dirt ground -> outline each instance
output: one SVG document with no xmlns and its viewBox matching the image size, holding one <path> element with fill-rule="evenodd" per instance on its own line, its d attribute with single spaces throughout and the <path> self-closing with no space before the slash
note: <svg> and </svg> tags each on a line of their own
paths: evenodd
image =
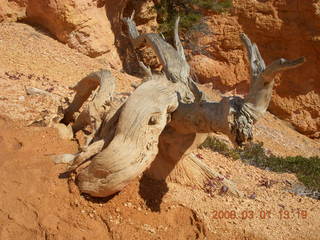
<svg viewBox="0 0 320 240">
<path fill-rule="evenodd" d="M 0 27 L 0 180 L 0 240 L 27 239 L 64 240 L 68 239 L 168 239 L 275 240 L 320 240 L 320 200 L 294 195 L 288 192 L 292 185 L 299 184 L 296 175 L 288 173 L 277 173 L 257 168 L 225 157 L 220 154 L 204 149 L 199 149 L 194 152 L 210 166 L 235 182 L 241 191 L 246 194 L 242 199 L 218 193 L 211 196 L 193 186 L 185 186 L 172 182 L 167 184 L 141 176 L 116 195 L 105 199 L 95 199 L 79 194 L 73 182 L 58 175 L 65 170 L 66 165 L 55 165 L 51 159 L 56 153 L 77 153 L 78 146 L 76 141 L 61 139 L 56 129 L 45 126 L 40 120 L 55 112 L 65 97 L 72 98 L 72 93 L 68 88 L 92 71 L 102 69 L 105 64 L 101 61 L 89 58 L 59 43 L 46 34 L 25 24 L 0 24 Z M 268 113 L 256 124 L 255 134 L 256 140 L 264 142 L 265 148 L 275 154 L 284 156 L 293 155 L 313 156 L 320 155 L 320 143 L 299 134 L 288 124 Z M 130 84 L 141 80 L 126 74 L 112 71 L 117 80 L 119 93 L 134 91 Z M 49 96 L 27 95 L 25 89 L 29 87 L 35 87 L 52 92 Z M 260 184 L 264 178 L 276 182 L 269 189 Z M 209 87 L 205 91 L 211 91 Z"/>
</svg>

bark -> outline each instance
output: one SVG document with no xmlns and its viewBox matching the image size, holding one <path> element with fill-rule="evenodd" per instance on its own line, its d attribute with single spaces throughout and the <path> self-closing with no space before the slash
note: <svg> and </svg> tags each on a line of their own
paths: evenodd
<svg viewBox="0 0 320 240">
<path fill-rule="evenodd" d="M 73 126 L 75 132 L 87 125 L 94 124 L 93 133 L 87 148 L 75 156 L 76 159 L 68 171 L 74 171 L 87 159 L 91 160 L 90 164 L 78 172 L 77 181 L 80 191 L 98 197 L 108 196 L 119 191 L 133 179 L 140 175 L 149 167 L 146 173 L 154 178 L 177 182 L 181 184 L 204 187 L 204 182 L 209 179 L 219 179 L 217 185 L 229 189 L 228 193 L 239 196 L 244 196 L 230 180 L 224 178 L 191 153 L 205 138 L 207 133 L 214 132 L 221 132 L 228 135 L 232 141 L 240 145 L 252 139 L 252 129 L 255 122 L 266 110 L 270 101 L 275 74 L 280 71 L 296 67 L 304 63 L 304 58 L 291 61 L 281 59 L 268 66 L 265 65 L 257 47 L 245 34 L 240 35 L 248 52 L 251 71 L 251 83 L 249 93 L 245 98 L 235 97 L 225 97 L 219 102 L 213 102 L 207 101 L 204 94 L 200 91 L 190 75 L 190 68 L 186 60 L 178 32 L 179 17 L 176 22 L 174 34 L 175 48 L 165 41 L 159 34 L 149 33 L 140 35 L 133 20 L 134 14 L 129 18 L 124 18 L 123 22 L 127 25 L 129 38 L 135 50 L 144 45 L 151 47 L 159 59 L 163 66 L 164 75 L 153 75 L 151 70 L 142 63 L 139 64 L 143 69 L 148 80 L 142 84 L 132 93 L 124 104 L 113 98 L 114 80 L 104 71 L 97 72 L 83 79 L 75 88 L 77 92 L 74 100 L 66 111 L 62 122 L 68 124 L 74 121 Z M 100 83 L 100 87 L 88 108 L 82 111 L 77 119 L 73 119 L 75 114 L 94 90 Z"/>
</svg>

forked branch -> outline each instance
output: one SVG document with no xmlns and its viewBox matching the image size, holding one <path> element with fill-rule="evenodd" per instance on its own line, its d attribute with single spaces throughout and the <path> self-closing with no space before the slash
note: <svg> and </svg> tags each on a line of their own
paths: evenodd
<svg viewBox="0 0 320 240">
<path fill-rule="evenodd" d="M 272 94 L 272 90 L 274 83 L 274 77 L 276 73 L 297 67 L 304 63 L 305 58 L 301 58 L 291 61 L 282 58 L 266 66 L 256 44 L 251 42 L 249 38 L 245 34 L 241 34 L 241 38 L 247 50 L 251 69 L 251 80 L 250 89 L 248 95 L 243 99 L 239 97 L 232 97 L 224 98 L 218 103 L 205 101 L 199 104 L 195 103 L 191 104 L 180 104 L 177 110 L 173 113 L 171 125 L 178 131 L 186 134 L 194 132 L 202 133 L 207 132 L 218 131 L 228 135 L 230 139 L 239 145 L 251 140 L 253 136 L 253 125 L 265 112 L 269 105 Z"/>
<path fill-rule="evenodd" d="M 274 78 L 277 73 L 287 70 L 295 68 L 301 65 L 305 62 L 305 58 L 303 57 L 292 61 L 281 58 L 271 63 L 270 65 L 266 66 L 264 61 L 260 53 L 256 44 L 251 42 L 249 38 L 243 33 L 240 36 L 240 37 L 246 47 L 250 64 L 251 74 L 251 82 L 249 92 L 245 99 L 245 106 L 246 110 L 251 116 L 255 121 L 263 114 L 264 114 L 268 107 L 271 99 L 272 94 L 272 90 L 274 83 Z"/>
<path fill-rule="evenodd" d="M 161 64 L 163 65 L 164 71 L 168 79 L 173 82 L 182 82 L 187 84 L 188 78 L 190 74 L 190 69 L 189 65 L 186 61 L 182 46 L 178 34 L 178 28 L 179 18 L 176 22 L 175 35 L 175 42 L 177 50 L 163 39 L 159 34 L 153 33 L 149 33 L 140 35 L 136 29 L 136 25 L 132 18 L 123 18 L 124 23 L 127 25 L 128 30 L 128 34 L 132 44 L 135 49 L 140 47 L 141 45 L 145 44 L 152 48 L 159 59 Z"/>
</svg>

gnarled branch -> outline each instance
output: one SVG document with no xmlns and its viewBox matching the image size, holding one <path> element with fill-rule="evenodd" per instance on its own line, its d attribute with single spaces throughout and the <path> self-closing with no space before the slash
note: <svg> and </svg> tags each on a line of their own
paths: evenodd
<svg viewBox="0 0 320 240">
<path fill-rule="evenodd" d="M 74 132 L 76 132 L 90 124 L 94 131 L 100 128 L 101 123 L 105 116 L 104 116 L 108 110 L 111 102 L 115 87 L 115 80 L 110 71 L 105 70 L 101 70 L 90 74 L 81 80 L 77 85 L 72 88 L 70 88 L 77 92 L 72 102 L 65 112 L 64 117 L 60 122 L 67 125 L 74 120 L 73 128 Z M 82 111 L 76 119 L 74 119 L 74 114 L 79 111 L 84 103 L 97 88 L 98 88 L 93 99 Z"/>
<path fill-rule="evenodd" d="M 268 107 L 271 99 L 274 82 L 274 77 L 278 72 L 287 70 L 295 68 L 299 66 L 305 62 L 305 58 L 303 57 L 292 61 L 281 58 L 266 66 L 261 56 L 256 44 L 251 42 L 249 38 L 243 33 L 240 36 L 247 50 L 250 63 L 251 73 L 251 82 L 250 89 L 248 94 L 245 98 L 244 109 L 255 121 L 263 114 L 264 114 Z"/>
<path fill-rule="evenodd" d="M 81 191 L 93 196 L 104 197 L 121 190 L 126 184 L 144 171 L 151 165 L 148 171 L 153 177 L 163 179 L 174 179 L 178 182 L 201 185 L 205 179 L 213 177 L 221 177 L 200 160 L 189 155 L 190 151 L 205 137 L 205 133 L 214 132 L 221 132 L 226 134 L 236 143 L 240 145 L 247 141 L 252 139 L 252 128 L 257 119 L 265 112 L 270 101 L 275 73 L 280 71 L 299 66 L 304 62 L 303 58 L 294 61 L 280 60 L 266 66 L 256 45 L 245 35 L 240 35 L 248 51 L 252 76 L 249 94 L 243 99 L 239 97 L 225 97 L 219 102 L 208 102 L 190 76 L 190 68 L 186 60 L 178 34 L 178 27 L 179 19 L 177 19 L 174 32 L 176 49 L 157 34 L 153 33 L 139 35 L 132 14 L 131 18 L 124 18 L 132 44 L 136 49 L 145 43 L 154 50 L 164 68 L 165 76 L 154 77 L 145 65 L 142 66 L 151 79 L 139 86 L 123 105 L 119 104 L 110 112 L 103 117 L 102 122 L 96 130 L 93 143 L 88 146 L 88 152 L 76 156 L 92 156 L 101 148 L 101 144 L 95 141 L 104 140 L 104 149 L 91 159 L 91 163 L 85 168 L 80 171 L 77 177 L 77 183 Z M 75 111 L 78 111 L 83 103 L 97 86 L 96 81 L 89 82 L 88 88 L 82 92 L 80 86 L 71 106 L 67 110 L 63 122 L 69 123 Z M 242 195 L 230 181 L 226 179 L 220 183 L 227 186 L 233 194 Z M 72 171 L 77 168 L 83 159 L 79 158 L 71 168 Z M 87 82 L 87 80 L 81 80 L 79 86 Z M 98 108 L 105 105 L 99 104 L 94 108 Z"/>
<path fill-rule="evenodd" d="M 140 47 L 141 45 L 145 44 L 152 48 L 163 66 L 164 71 L 168 79 L 169 80 L 175 83 L 179 82 L 183 83 L 188 87 L 188 80 L 190 73 L 190 65 L 186 62 L 182 46 L 177 32 L 179 19 L 177 19 L 176 23 L 175 38 L 177 50 L 163 39 L 159 34 L 153 33 L 149 33 L 140 35 L 136 29 L 136 25 L 132 18 L 124 18 L 123 21 L 127 26 L 128 30 L 128 34 L 132 44 L 135 49 Z"/>
<path fill-rule="evenodd" d="M 186 59 L 183 47 L 180 40 L 179 33 L 179 25 L 180 17 L 177 17 L 176 22 L 175 20 L 174 36 L 175 45 L 177 52 L 181 58 L 185 61 L 186 61 Z"/>
<path fill-rule="evenodd" d="M 232 97 L 224 98 L 218 103 L 205 101 L 201 103 L 185 104 L 180 104 L 177 110 L 173 113 L 171 125 L 175 127 L 178 131 L 186 133 L 197 132 L 208 132 L 217 131 L 228 135 L 231 140 L 239 145 L 251 140 L 253 137 L 252 129 L 254 124 L 258 119 L 267 109 L 271 98 L 274 81 L 274 77 L 277 72 L 295 68 L 304 63 L 305 59 L 301 58 L 292 61 L 280 59 L 266 66 L 261 56 L 256 44 L 252 44 L 249 38 L 245 34 L 241 34 L 241 38 L 246 46 L 249 57 L 252 76 L 249 93 L 244 99 L 237 97 Z"/>
</svg>

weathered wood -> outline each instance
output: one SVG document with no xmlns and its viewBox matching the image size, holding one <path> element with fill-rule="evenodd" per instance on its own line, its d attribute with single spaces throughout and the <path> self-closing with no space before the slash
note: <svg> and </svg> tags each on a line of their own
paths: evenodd
<svg viewBox="0 0 320 240">
<path fill-rule="evenodd" d="M 251 72 L 251 83 L 248 95 L 245 97 L 243 110 L 247 112 L 250 116 L 255 122 L 261 115 L 265 113 L 269 105 L 271 99 L 274 82 L 274 77 L 278 72 L 287 70 L 295 68 L 299 66 L 305 62 L 305 58 L 303 57 L 292 61 L 281 58 L 271 63 L 270 65 L 266 66 L 264 61 L 260 53 L 256 44 L 251 42 L 249 38 L 243 33 L 240 36 L 247 50 L 248 54 Z"/>
<path fill-rule="evenodd" d="M 178 36 L 175 36 L 176 46 L 179 50 L 179 52 L 172 46 L 163 39 L 159 34 L 153 33 L 149 33 L 140 35 L 136 28 L 136 25 L 132 18 L 123 18 L 124 23 L 127 25 L 128 30 L 128 34 L 132 44 L 135 49 L 140 47 L 144 44 L 152 48 L 159 60 L 163 67 L 164 72 L 168 80 L 169 80 L 175 83 L 179 82 L 185 84 L 185 89 L 181 88 L 181 95 L 182 101 L 191 102 L 194 98 L 192 93 L 189 88 L 190 67 L 186 60 L 184 55 L 182 46 Z M 177 19 L 175 33 L 177 34 L 178 29 L 178 25 L 179 19 Z"/>
<path fill-rule="evenodd" d="M 79 81 L 77 85 L 72 88 L 71 89 L 77 92 L 72 102 L 65 112 L 64 117 L 61 122 L 67 125 L 74 120 L 75 122 L 73 125 L 74 133 L 81 129 L 90 124 L 95 131 L 99 128 L 106 113 L 111 102 L 115 87 L 115 80 L 110 71 L 104 70 L 99 71 L 91 73 L 80 81 Z M 98 87 L 99 87 L 95 94 L 92 101 L 88 105 L 80 114 L 77 119 L 74 119 L 74 114 L 79 111 L 83 104 Z"/>
<path fill-rule="evenodd" d="M 204 94 L 200 91 L 190 75 L 190 67 L 186 60 L 184 52 L 178 33 L 179 18 L 178 17 L 175 24 L 174 37 L 176 50 L 169 44 L 158 34 L 146 34 L 140 35 L 136 29 L 136 26 L 132 17 L 124 19 L 124 22 L 128 25 L 129 36 L 134 48 L 139 48 L 142 44 L 146 44 L 153 49 L 163 66 L 167 79 L 175 83 L 183 83 L 179 89 L 179 93 L 183 96 L 182 91 L 182 86 L 189 95 L 186 95 L 186 99 L 182 97 L 179 98 L 180 105 L 186 105 L 183 103 L 190 103 L 194 101 L 198 103 L 205 100 Z M 193 128 L 193 127 L 182 124 L 181 130 L 173 128 L 166 128 L 160 137 L 159 143 L 160 151 L 148 172 L 154 177 L 164 179 L 169 178 L 173 179 L 175 174 L 170 171 L 178 166 L 184 166 L 188 168 L 189 163 L 192 168 L 194 177 L 191 181 L 200 183 L 202 187 L 205 176 L 208 177 L 211 173 L 200 173 L 200 172 L 210 168 L 196 168 L 192 162 L 188 161 L 182 161 L 179 164 L 179 160 L 183 158 L 188 150 L 200 143 L 194 140 L 200 138 L 204 140 L 199 134 L 196 134 L 197 131 L 188 131 L 188 129 L 184 129 L 184 126 Z M 228 121 L 226 124 L 223 117 L 220 125 L 224 124 L 228 126 Z M 177 118 L 173 120 L 178 126 L 180 122 Z M 169 142 L 165 141 L 169 139 L 177 139 L 174 143 L 169 140 Z M 165 155 L 165 156 L 161 155 L 165 152 L 172 156 Z M 185 104 L 192 108 L 193 104 Z M 161 146 L 166 146 L 166 148 L 161 149 Z M 232 192 L 241 195 L 237 191 Z M 229 189 L 234 189 L 231 185 Z M 219 119 L 218 114 L 215 118 Z M 192 98 L 187 98 L 192 95 Z M 180 178 L 185 178 L 180 175 Z M 213 116 L 216 112 L 214 110 Z M 183 121 L 186 119 L 180 119 Z M 186 131 L 188 132 L 183 135 Z"/>
<path fill-rule="evenodd" d="M 225 97 L 219 102 L 214 102 L 204 101 L 200 103 L 185 104 L 181 103 L 176 111 L 172 114 L 172 122 L 169 124 L 174 127 L 177 131 L 187 133 L 196 132 L 200 133 L 207 132 L 220 132 L 226 134 L 232 141 L 240 146 L 246 142 L 252 140 L 253 136 L 253 125 L 266 111 L 269 105 L 272 94 L 272 90 L 274 83 L 274 77 L 277 72 L 295 68 L 301 65 L 305 60 L 303 57 L 292 61 L 280 59 L 266 66 L 255 43 L 252 44 L 249 38 L 243 33 L 241 37 L 247 49 L 249 56 L 252 78 L 248 95 L 243 99 L 239 97 Z"/>
<path fill-rule="evenodd" d="M 88 135 L 87 136 L 85 145 L 82 147 L 82 151 L 76 154 L 62 154 L 57 156 L 54 160 L 56 163 L 61 162 L 69 163 L 71 165 L 67 170 L 67 172 L 71 172 L 77 169 L 78 167 L 96 154 L 100 152 L 106 144 L 110 135 L 113 137 L 112 132 L 107 134 L 102 138 L 96 135 L 101 131 L 101 125 L 104 119 L 111 119 L 115 111 L 112 107 L 113 94 L 115 87 L 115 80 L 110 71 L 106 70 L 101 70 L 96 72 L 91 73 L 76 84 L 72 89 L 76 91 L 75 97 L 69 107 L 65 110 L 64 117 L 61 122 L 67 125 L 71 124 L 74 133 L 85 128 L 86 126 L 90 125 L 91 127 L 92 134 Z M 93 95 L 92 100 L 87 105 L 83 107 L 84 104 L 91 95 Z M 76 113 L 82 108 L 83 108 L 79 115 L 75 118 Z M 93 142 L 93 138 L 95 138 Z"/>
<path fill-rule="evenodd" d="M 191 187 L 197 187 L 201 189 L 205 189 L 205 183 L 214 178 L 222 179 L 216 183 L 217 188 L 226 187 L 229 191 L 225 194 L 242 197 L 243 193 L 237 189 L 236 184 L 226 178 L 212 169 L 206 164 L 195 156 L 192 152 L 194 150 L 205 140 L 208 134 L 191 133 L 185 134 L 177 132 L 174 128 L 167 126 L 160 136 L 159 141 L 159 152 L 155 159 L 152 163 L 150 167 L 146 172 L 148 176 L 155 179 L 168 181 Z"/>
<path fill-rule="evenodd" d="M 143 62 L 139 61 L 139 63 L 138 61 L 139 65 L 143 70 L 145 76 L 144 77 L 144 81 L 150 80 L 152 77 L 152 72 L 150 68 L 150 67 L 145 66 L 145 64 Z"/>
<path fill-rule="evenodd" d="M 176 49 L 164 40 L 159 34 L 149 33 L 140 35 L 133 20 L 134 14 L 129 18 L 123 19 L 128 28 L 128 35 L 135 49 L 145 44 L 152 48 L 162 64 L 165 75 L 153 75 L 150 69 L 140 62 L 140 64 L 149 80 L 140 85 L 127 100 L 124 104 L 112 102 L 108 97 L 104 96 L 103 101 L 99 101 L 96 114 L 100 120 L 99 124 L 94 128 L 94 137 L 86 152 L 78 154 L 74 164 L 70 169 L 74 170 L 88 158 L 93 157 L 90 164 L 78 173 L 77 181 L 80 191 L 98 197 L 104 197 L 119 191 L 133 179 L 150 167 L 147 173 L 155 178 L 174 181 L 184 184 L 196 185 L 202 187 L 205 180 L 212 178 L 224 178 L 190 153 L 205 137 L 208 132 L 221 132 L 227 135 L 235 143 L 240 145 L 252 139 L 252 128 L 257 119 L 266 111 L 270 101 L 275 74 L 280 71 L 299 66 L 303 63 L 304 59 L 290 61 L 281 59 L 266 67 L 257 46 L 245 34 L 241 35 L 249 56 L 252 76 L 249 93 L 245 98 L 235 97 L 225 97 L 219 102 L 213 102 L 207 101 L 204 95 L 198 88 L 190 75 L 190 69 L 185 57 L 178 33 L 179 17 L 176 22 L 174 36 Z M 88 85 L 87 89 L 77 88 L 77 93 L 73 102 L 67 110 L 63 122 L 67 124 L 73 120 L 73 115 L 81 106 L 97 86 L 97 82 L 85 78 L 78 85 Z M 232 195 L 243 196 L 230 180 L 224 179 L 220 184 L 227 187 Z M 107 113 L 102 109 L 107 105 L 103 103 L 107 98 L 110 108 Z M 94 156 L 100 149 L 103 144 L 103 150 Z"/>
<path fill-rule="evenodd" d="M 99 153 L 103 148 L 105 144 L 104 140 L 102 139 L 103 140 L 96 141 L 88 146 L 85 150 L 78 154 L 77 154 L 75 159 L 72 163 L 72 165 L 66 170 L 69 172 L 75 171 L 78 167 L 95 155 Z"/>
<path fill-rule="evenodd" d="M 168 43 L 165 40 L 161 35 L 154 33 L 149 33 L 140 35 L 136 28 L 136 25 L 134 21 L 132 16 L 129 18 L 123 18 L 123 22 L 127 25 L 128 31 L 128 35 L 134 48 L 138 48 L 144 44 L 145 44 L 153 49 L 160 62 L 163 66 L 163 69 L 168 80 L 169 80 L 175 83 L 182 83 L 183 86 L 179 87 L 180 99 L 181 102 L 189 103 L 195 101 L 197 102 L 205 98 L 204 93 L 199 90 L 192 78 L 190 74 L 190 67 L 186 60 L 182 44 L 181 43 L 178 32 L 178 29 L 180 17 L 177 18 L 175 23 L 174 36 L 175 45 L 176 49 Z"/>
<path fill-rule="evenodd" d="M 250 66 L 251 74 L 251 84 L 252 84 L 258 79 L 259 75 L 266 67 L 265 63 L 262 57 L 256 44 L 251 42 L 251 41 L 244 33 L 240 35 L 240 39 L 241 39 L 243 43 L 246 48 Z"/>
<path fill-rule="evenodd" d="M 175 20 L 174 36 L 175 46 L 178 54 L 185 62 L 186 60 L 186 59 L 183 47 L 180 40 L 179 33 L 179 25 L 180 17 L 177 17 L 176 22 Z"/>
<path fill-rule="evenodd" d="M 175 85 L 168 81 L 158 80 L 152 80 L 145 83 L 138 87 L 128 99 L 121 112 L 114 137 L 106 149 L 93 158 L 90 165 L 79 173 L 77 179 L 77 183 L 81 192 L 87 193 L 93 196 L 102 197 L 107 196 L 119 191 L 133 179 L 143 172 L 150 164 L 154 159 L 158 151 L 158 138 L 167 123 L 167 116 L 177 108 L 178 102 Z"/>
</svg>

